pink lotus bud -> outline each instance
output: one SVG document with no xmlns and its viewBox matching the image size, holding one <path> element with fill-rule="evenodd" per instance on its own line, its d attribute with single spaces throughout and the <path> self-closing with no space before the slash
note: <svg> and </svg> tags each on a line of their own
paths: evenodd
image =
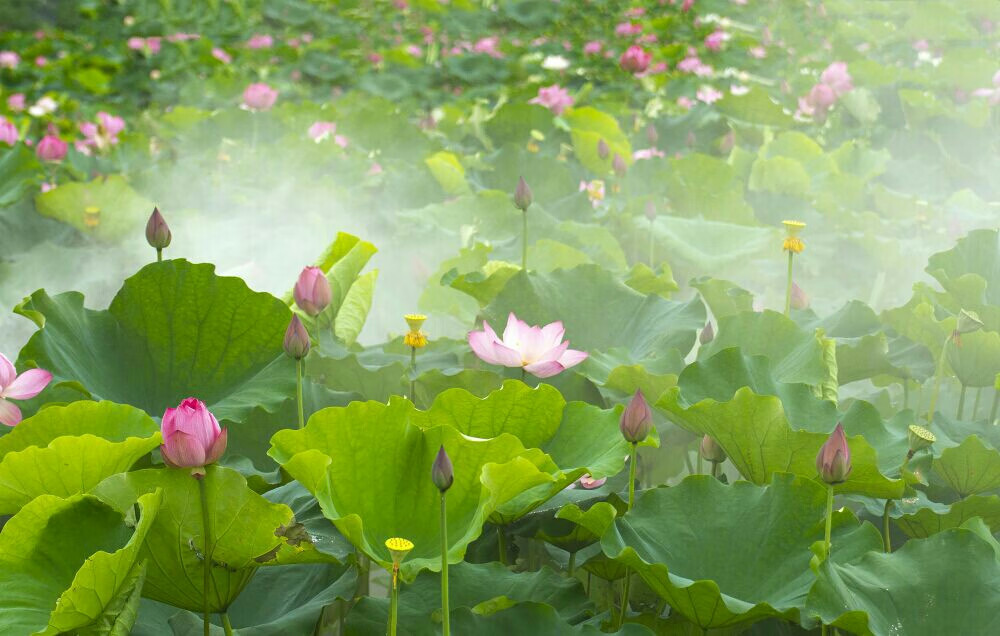
<svg viewBox="0 0 1000 636">
<path fill-rule="evenodd" d="M 615 174 L 618 178 L 622 178 L 626 175 L 627 167 L 625 161 L 621 155 L 616 152 L 612 161 L 612 167 Z"/>
<path fill-rule="evenodd" d="M 199 468 L 217 461 L 225 451 L 227 443 L 227 430 L 221 429 L 217 420 L 200 400 L 193 398 L 186 398 L 177 408 L 168 408 L 164 413 L 161 424 L 163 443 L 160 448 L 165 462 L 168 466 L 179 468 Z"/>
<path fill-rule="evenodd" d="M 645 216 L 650 222 L 654 221 L 657 215 L 656 209 L 656 205 L 653 200 L 646 201 L 644 212 Z"/>
<path fill-rule="evenodd" d="M 833 88 L 823 83 L 818 83 L 810 91 L 807 100 L 816 110 L 825 112 L 833 105 L 837 98 L 837 94 Z"/>
<path fill-rule="evenodd" d="M 514 206 L 524 212 L 529 208 L 533 200 L 532 191 L 526 182 L 523 177 L 519 177 L 518 183 L 515 190 L 514 197 Z"/>
<path fill-rule="evenodd" d="M 274 104 L 278 96 L 278 92 L 265 83 L 253 83 L 248 86 L 243 94 L 243 101 L 246 106 L 251 109 L 261 111 L 270 109 Z"/>
<path fill-rule="evenodd" d="M 13 123 L 0 116 L 0 141 L 9 145 L 12 146 L 19 140 L 19 134 L 17 128 Z"/>
<path fill-rule="evenodd" d="M 702 345 L 706 345 L 711 342 L 714 338 L 714 328 L 710 320 L 705 326 L 700 333 L 699 337 L 699 341 Z"/>
<path fill-rule="evenodd" d="M 283 343 L 284 349 L 287 355 L 296 360 L 301 360 L 308 354 L 311 345 L 309 335 L 301 320 L 297 314 L 293 314 L 290 322 L 285 334 Z"/>
<path fill-rule="evenodd" d="M 655 127 L 651 122 L 645 128 L 645 132 L 647 140 L 650 145 L 655 147 L 658 140 L 658 133 Z"/>
<path fill-rule="evenodd" d="M 652 412 L 641 391 L 637 390 L 633 397 L 623 412 L 620 421 L 620 430 L 626 441 L 636 444 L 645 440 L 652 428 Z"/>
<path fill-rule="evenodd" d="M 44 161 L 59 161 L 66 157 L 68 149 L 67 143 L 54 134 L 49 133 L 42 138 L 37 145 L 36 152 L 37 156 Z"/>
<path fill-rule="evenodd" d="M 817 456 L 816 466 L 820 476 L 826 483 L 833 485 L 845 481 L 852 469 L 850 451 L 848 443 L 842 426 L 839 422 L 826 442 L 822 446 Z"/>
<path fill-rule="evenodd" d="M 619 63 L 622 69 L 633 74 L 641 73 L 647 70 L 652 59 L 652 55 L 644 50 L 643 48 L 637 45 L 632 45 L 620 56 Z"/>
<path fill-rule="evenodd" d="M 721 51 L 722 45 L 727 38 L 725 32 L 718 30 L 706 36 L 704 43 L 706 48 L 713 51 Z"/>
<path fill-rule="evenodd" d="M 683 0 L 682 7 L 681 5 L 681 10 L 682 12 L 686 12 L 690 10 L 694 3 L 694 0 Z"/>
<path fill-rule="evenodd" d="M 171 242 L 172 236 L 168 226 L 158 207 L 155 207 L 147 223 L 146 230 L 146 239 L 150 246 L 159 250 L 166 248 Z"/>
<path fill-rule="evenodd" d="M 320 314 L 330 303 L 332 299 L 332 294 L 329 282 L 321 269 L 314 266 L 308 266 L 302 270 L 295 285 L 293 293 L 296 304 L 307 314 L 314 317 Z"/>
<path fill-rule="evenodd" d="M 790 305 L 792 309 L 803 310 L 808 308 L 810 304 L 809 298 L 803 290 L 797 284 L 793 282 L 792 285 L 790 300 Z"/>
<path fill-rule="evenodd" d="M 708 434 L 704 435 L 700 444 L 699 451 L 702 458 L 713 463 L 719 463 L 723 462 L 727 459 L 727 455 L 715 439 Z"/>
<path fill-rule="evenodd" d="M 441 493 L 445 492 L 450 488 L 454 481 L 453 465 L 442 444 L 432 465 L 431 478 L 434 485 L 438 488 Z"/>
<path fill-rule="evenodd" d="M 602 137 L 598 142 L 597 147 L 597 151 L 598 157 L 602 160 L 607 159 L 610 154 L 610 149 L 608 145 Z"/>
</svg>

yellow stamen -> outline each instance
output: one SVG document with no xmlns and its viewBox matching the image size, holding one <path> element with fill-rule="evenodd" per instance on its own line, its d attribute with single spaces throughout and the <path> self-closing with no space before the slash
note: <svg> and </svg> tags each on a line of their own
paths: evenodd
<svg viewBox="0 0 1000 636">
<path fill-rule="evenodd" d="M 804 249 L 804 242 L 800 238 L 793 236 L 789 236 L 784 239 L 783 244 L 783 250 L 795 253 L 801 253 Z"/>
<path fill-rule="evenodd" d="M 422 348 L 426 346 L 428 341 L 427 336 L 423 332 L 417 331 L 418 332 L 411 331 L 404 335 L 403 341 L 404 345 L 414 348 Z"/>
<path fill-rule="evenodd" d="M 90 228 L 96 227 L 100 221 L 100 209 L 96 206 L 88 206 L 84 208 L 84 215 L 83 220 L 85 225 Z"/>
</svg>

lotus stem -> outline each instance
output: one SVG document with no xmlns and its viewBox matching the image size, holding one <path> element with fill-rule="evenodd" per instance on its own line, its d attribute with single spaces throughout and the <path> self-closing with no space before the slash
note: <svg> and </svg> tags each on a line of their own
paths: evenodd
<svg viewBox="0 0 1000 636">
<path fill-rule="evenodd" d="M 826 555 L 829 559 L 831 551 L 831 540 L 832 518 L 834 495 L 834 489 L 832 485 L 828 485 L 827 490 L 827 500 L 825 526 L 825 537 Z"/>
<path fill-rule="evenodd" d="M 396 636 L 397 632 L 398 596 L 398 582 L 399 568 L 398 564 L 394 564 L 392 574 L 390 600 L 390 616 L 388 630 L 388 636 Z"/>
<path fill-rule="evenodd" d="M 498 552 L 498 559 L 500 563 L 506 565 L 507 563 L 507 550 L 506 537 L 502 526 L 497 526 Z"/>
<path fill-rule="evenodd" d="M 946 338 L 942 348 L 938 363 L 927 415 L 927 422 L 929 425 L 933 423 L 933 418 L 940 389 L 940 386 L 944 372 L 944 368 L 946 357 L 947 347 L 951 340 L 952 336 L 950 333 Z"/>
<path fill-rule="evenodd" d="M 571 578 L 575 575 L 576 555 L 577 553 L 574 551 L 570 552 L 569 561 L 567 571 L 568 576 Z"/>
<path fill-rule="evenodd" d="M 618 617 L 617 630 L 620 631 L 623 626 L 626 612 L 629 605 L 630 585 L 631 572 L 630 569 L 626 569 L 624 578 L 620 612 Z"/>
<path fill-rule="evenodd" d="M 718 479 L 718 477 L 720 462 L 712 462 L 711 475 L 714 479 Z"/>
<path fill-rule="evenodd" d="M 793 264 L 794 252 L 790 250 L 788 252 L 788 260 L 787 277 L 785 301 L 784 315 L 787 317 L 790 316 L 791 298 L 793 279 Z"/>
<path fill-rule="evenodd" d="M 655 240 L 653 231 L 654 223 L 652 219 L 650 219 L 649 236 L 649 264 L 651 268 L 655 269 L 654 261 L 655 251 Z"/>
<path fill-rule="evenodd" d="M 223 612 L 221 615 L 225 636 L 232 636 L 233 632 L 229 617 L 227 612 Z"/>
<path fill-rule="evenodd" d="M 908 379 L 904 378 L 903 383 L 903 409 L 905 410 L 909 408 L 909 388 Z"/>
<path fill-rule="evenodd" d="M 198 480 L 202 512 L 203 532 L 204 541 L 203 550 L 203 620 L 204 636 L 210 636 L 211 630 L 209 592 L 211 581 L 211 567 L 212 551 L 208 496 L 206 483 L 207 479 L 207 472 L 203 475 L 194 477 Z"/>
<path fill-rule="evenodd" d="M 298 428 L 300 429 L 304 428 L 304 415 L 303 392 L 303 361 L 301 358 L 296 361 L 297 398 L 298 416 Z"/>
<path fill-rule="evenodd" d="M 970 419 L 974 421 L 977 416 L 982 394 L 983 387 L 977 387 L 976 392 L 971 415 Z"/>
<path fill-rule="evenodd" d="M 966 393 L 967 388 L 965 384 L 961 384 L 960 394 L 959 401 L 956 414 L 956 419 L 961 420 L 963 416 Z"/>
<path fill-rule="evenodd" d="M 442 562 L 441 577 L 442 615 L 443 615 L 442 636 L 450 636 L 449 594 L 448 587 L 448 554 L 447 529 L 446 491 L 441 492 L 440 518 Z"/>
<path fill-rule="evenodd" d="M 522 245 L 522 270 L 527 271 L 528 236 L 528 219 L 526 210 L 522 212 L 523 222 Z"/>
<path fill-rule="evenodd" d="M 629 478 L 629 491 L 627 512 L 633 508 L 635 496 L 635 480 L 637 449 L 637 443 L 633 442 L 631 446 Z M 621 603 L 621 607 L 618 622 L 618 629 L 620 630 L 624 622 L 624 618 L 629 605 L 631 571 L 626 569 L 623 585 L 623 589 Z"/>
<path fill-rule="evenodd" d="M 998 404 L 1000 404 L 1000 390 L 996 390 L 994 394 L 989 421 L 992 423 L 996 421 L 998 409 Z"/>
<path fill-rule="evenodd" d="M 890 528 L 890 511 L 893 503 L 893 499 L 887 499 L 885 505 L 882 520 L 883 541 L 884 545 L 884 552 L 889 553 L 892 551 L 891 545 Z"/>
<path fill-rule="evenodd" d="M 637 453 L 637 443 L 632 443 L 631 446 L 630 465 L 629 476 L 629 487 L 628 506 L 627 510 L 631 510 L 634 504 L 635 490 L 636 461 Z"/>
<path fill-rule="evenodd" d="M 162 262 L 162 248 L 156 248 L 157 256 L 157 262 Z"/>
<path fill-rule="evenodd" d="M 417 347 L 411 347 L 411 359 L 410 380 L 409 395 L 410 401 L 415 403 L 415 389 L 416 367 L 416 359 Z"/>
</svg>

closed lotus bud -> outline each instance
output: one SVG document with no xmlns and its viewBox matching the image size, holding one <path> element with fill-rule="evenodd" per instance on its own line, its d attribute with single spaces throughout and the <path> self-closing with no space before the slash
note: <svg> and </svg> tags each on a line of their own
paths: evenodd
<svg viewBox="0 0 1000 636">
<path fill-rule="evenodd" d="M 838 423 L 826 442 L 822 446 L 817 456 L 816 463 L 817 470 L 821 478 L 828 484 L 838 484 L 846 480 L 852 469 L 850 450 L 842 425 Z"/>
<path fill-rule="evenodd" d="M 923 449 L 928 448 L 936 441 L 936 437 L 932 432 L 925 428 L 917 425 L 910 425 L 908 428 L 908 433 L 909 449 L 911 454 Z"/>
<path fill-rule="evenodd" d="M 314 266 L 308 266 L 302 270 L 294 287 L 293 295 L 296 303 L 306 314 L 314 317 L 320 314 L 330 303 L 332 299 L 332 294 L 329 282 L 321 269 Z"/>
<path fill-rule="evenodd" d="M 612 167 L 615 174 L 619 179 L 625 176 L 627 168 L 625 161 L 619 153 L 615 153 L 614 157 L 612 161 Z"/>
<path fill-rule="evenodd" d="M 610 148 L 606 142 L 603 138 L 598 140 L 597 147 L 597 154 L 601 160 L 606 160 L 610 154 Z"/>
<path fill-rule="evenodd" d="M 158 249 L 163 249 L 170 245 L 172 237 L 170 230 L 164 218 L 156 206 L 148 220 L 145 233 L 148 244 L 152 247 Z"/>
<path fill-rule="evenodd" d="M 645 129 L 646 138 L 648 142 L 651 147 L 655 147 L 658 140 L 658 135 L 657 131 L 655 127 L 652 123 L 648 123 Z"/>
<path fill-rule="evenodd" d="M 225 451 L 227 443 L 227 429 L 221 429 L 219 423 L 203 402 L 194 398 L 186 398 L 178 407 L 166 409 L 161 421 L 161 431 L 163 442 L 160 448 L 165 463 L 169 466 L 177 468 L 199 468 L 217 461 Z"/>
<path fill-rule="evenodd" d="M 706 434 L 702 439 L 699 450 L 702 458 L 710 462 L 717 463 L 723 462 L 727 459 L 727 455 L 720 445 L 711 436 Z"/>
<path fill-rule="evenodd" d="M 626 441 L 636 444 L 645 440 L 652 428 L 652 413 L 649 406 L 640 390 L 637 390 L 622 414 L 620 421 L 620 430 Z"/>
<path fill-rule="evenodd" d="M 656 205 L 652 200 L 646 201 L 644 213 L 646 217 L 650 222 L 654 221 L 657 215 L 656 210 Z"/>
<path fill-rule="evenodd" d="M 699 340 L 700 344 L 705 345 L 711 342 L 714 338 L 714 328 L 711 322 L 709 321 L 702 330 L 699 335 Z"/>
<path fill-rule="evenodd" d="M 956 330 L 960 335 L 977 331 L 985 325 L 975 311 L 969 311 L 962 309 L 958 318 Z"/>
<path fill-rule="evenodd" d="M 284 349 L 287 355 L 296 360 L 300 360 L 308 354 L 311 345 L 309 335 L 306 329 L 298 315 L 293 314 L 285 334 L 283 343 Z"/>
<path fill-rule="evenodd" d="M 450 488 L 454 480 L 453 465 L 442 444 L 432 465 L 431 478 L 433 483 L 443 494 Z"/>
<path fill-rule="evenodd" d="M 790 299 L 790 307 L 797 310 L 803 310 L 808 308 L 810 304 L 809 298 L 803 290 L 793 281 Z"/>
<path fill-rule="evenodd" d="M 524 212 L 529 208 L 533 200 L 532 191 L 522 176 L 520 177 L 514 193 L 514 206 Z"/>
</svg>

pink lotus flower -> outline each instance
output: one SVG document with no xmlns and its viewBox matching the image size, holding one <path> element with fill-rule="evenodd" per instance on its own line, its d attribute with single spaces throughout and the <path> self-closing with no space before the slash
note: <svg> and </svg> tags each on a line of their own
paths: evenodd
<svg viewBox="0 0 1000 636">
<path fill-rule="evenodd" d="M 800 98 L 798 104 L 799 106 L 797 114 L 811 116 L 821 122 L 825 120 L 827 113 L 838 98 L 833 88 L 823 83 L 815 85 L 810 91 L 809 95 L 804 98 Z"/>
<path fill-rule="evenodd" d="M 307 266 L 301 272 L 294 287 L 293 296 L 297 305 L 307 314 L 314 317 L 321 313 L 330 303 L 332 299 L 331 285 L 320 267 Z"/>
<path fill-rule="evenodd" d="M 13 146 L 19 140 L 19 134 L 15 125 L 2 116 L 0 116 L 0 142 Z"/>
<path fill-rule="evenodd" d="M 646 71 L 652 59 L 652 55 L 644 50 L 643 48 L 637 45 L 632 45 L 624 52 L 620 58 L 619 63 L 622 69 L 631 73 L 636 74 Z"/>
<path fill-rule="evenodd" d="M 255 50 L 265 48 L 270 48 L 273 44 L 273 37 L 266 34 L 254 34 L 247 42 L 247 47 Z"/>
<path fill-rule="evenodd" d="M 756 59 L 764 59 L 767 55 L 767 51 L 765 47 L 761 46 L 756 46 L 748 49 L 748 54 L 752 57 Z"/>
<path fill-rule="evenodd" d="M 605 185 L 603 180 L 593 180 L 589 182 L 585 181 L 580 181 L 579 187 L 578 191 L 586 192 L 589 199 L 592 205 L 592 207 L 597 208 L 605 198 Z"/>
<path fill-rule="evenodd" d="M 677 71 L 692 73 L 700 77 L 710 76 L 714 71 L 711 66 L 702 62 L 697 55 L 690 54 L 677 64 Z"/>
<path fill-rule="evenodd" d="M 838 98 L 853 89 L 852 79 L 848 72 L 847 65 L 845 62 L 833 62 L 821 73 L 820 82 L 828 86 L 833 89 Z"/>
<path fill-rule="evenodd" d="M 617 25 L 615 29 L 615 34 L 622 37 L 627 37 L 637 35 L 642 32 L 642 28 L 641 24 L 630 22 L 624 22 Z"/>
<path fill-rule="evenodd" d="M 44 161 L 59 161 L 66 157 L 68 149 L 67 143 L 54 134 L 50 133 L 43 137 L 37 146 L 36 151 L 37 156 Z"/>
<path fill-rule="evenodd" d="M 728 39 L 728 35 L 723 31 L 717 30 L 705 37 L 704 43 L 707 49 L 713 51 L 717 51 L 721 50 L 723 43 Z"/>
<path fill-rule="evenodd" d="M 482 38 L 473 45 L 473 51 L 477 53 L 483 53 L 495 58 L 500 59 L 504 57 L 502 52 L 498 49 L 500 42 L 499 36 L 492 36 Z"/>
<path fill-rule="evenodd" d="M 694 0 L 684 0 L 682 4 L 681 9 L 682 12 L 686 12 L 690 10 L 694 3 Z"/>
<path fill-rule="evenodd" d="M 20 62 L 21 58 L 16 52 L 10 51 L 0 51 L 0 68 L 14 69 Z"/>
<path fill-rule="evenodd" d="M 585 360 L 589 355 L 585 352 L 568 349 L 569 341 L 563 341 L 565 330 L 561 321 L 554 322 L 542 327 L 529 325 L 510 312 L 502 340 L 485 320 L 482 331 L 473 331 L 468 334 L 469 344 L 476 356 L 488 363 L 508 367 L 519 367 L 539 378 L 551 377 Z"/>
<path fill-rule="evenodd" d="M 600 41 L 590 41 L 585 44 L 583 48 L 584 55 L 595 55 L 600 53 L 602 49 L 603 43 Z"/>
<path fill-rule="evenodd" d="M 37 56 L 34 61 L 35 65 L 40 68 L 46 66 L 48 63 L 48 59 L 43 56 Z"/>
<path fill-rule="evenodd" d="M 270 109 L 274 104 L 278 96 L 278 92 L 265 83 L 253 83 L 248 86 L 243 94 L 243 101 L 246 106 L 251 109 L 261 111 Z"/>
<path fill-rule="evenodd" d="M 993 88 L 983 88 L 977 89 L 972 92 L 972 95 L 976 97 L 984 97 L 989 99 L 989 103 L 991 106 L 1000 104 L 1000 69 L 992 77 Z"/>
<path fill-rule="evenodd" d="M 125 122 L 123 118 L 109 114 L 103 111 L 101 111 L 96 115 L 105 135 L 112 139 L 112 143 L 117 143 L 117 136 L 125 127 Z"/>
<path fill-rule="evenodd" d="M 211 52 L 212 57 L 224 64 L 228 64 L 232 62 L 231 56 L 223 49 L 218 47 L 214 47 Z"/>
<path fill-rule="evenodd" d="M 702 86 L 697 90 L 696 95 L 697 99 L 705 103 L 710 104 L 722 98 L 724 94 L 711 86 Z"/>
<path fill-rule="evenodd" d="M 15 112 L 19 112 L 24 110 L 26 106 L 26 99 L 24 93 L 17 93 L 10 95 L 7 99 L 7 104 L 10 109 Z"/>
<path fill-rule="evenodd" d="M 641 149 L 633 152 L 633 160 L 645 160 L 665 157 L 665 153 L 657 148 L 653 147 L 651 148 Z"/>
<path fill-rule="evenodd" d="M 529 103 L 541 105 L 549 109 L 556 115 L 561 115 L 565 109 L 573 105 L 574 101 L 567 90 L 557 85 L 539 88 L 538 95 L 529 101 Z"/>
<path fill-rule="evenodd" d="M 40 369 L 30 369 L 18 375 L 12 362 L 4 355 L 0 353 L 0 424 L 12 427 L 17 425 L 22 419 L 21 409 L 8 400 L 10 399 L 23 400 L 33 398 L 39 393 L 50 383 L 52 376 L 50 372 Z"/>
<path fill-rule="evenodd" d="M 852 469 L 851 455 L 847 439 L 842 425 L 838 423 L 826 442 L 821 447 L 816 460 L 817 470 L 822 480 L 829 484 L 837 484 L 846 480 Z"/>
<path fill-rule="evenodd" d="M 310 127 L 307 133 L 310 138 L 317 143 L 324 140 L 334 134 L 336 130 L 336 125 L 334 122 L 322 121 L 315 121 Z"/>
<path fill-rule="evenodd" d="M 195 398 L 186 398 L 178 407 L 166 409 L 161 421 L 161 431 L 163 442 L 160 448 L 165 464 L 175 468 L 199 468 L 217 461 L 225 451 L 227 444 L 227 429 L 223 431 L 215 417 L 207 408 L 203 402 Z"/>
</svg>

